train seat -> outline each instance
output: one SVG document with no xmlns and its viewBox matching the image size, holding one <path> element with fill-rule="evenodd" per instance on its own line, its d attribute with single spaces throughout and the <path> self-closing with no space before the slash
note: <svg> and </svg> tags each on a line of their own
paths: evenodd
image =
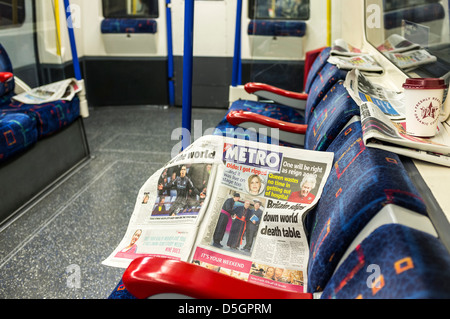
<svg viewBox="0 0 450 319">
<path fill-rule="evenodd" d="M 36 128 L 38 132 L 38 139 L 51 135 L 59 131 L 73 122 L 79 117 L 80 113 L 79 105 L 80 101 L 77 95 L 71 101 L 59 100 L 52 102 L 40 104 L 24 104 L 14 100 L 15 82 L 13 75 L 2 86 L 1 90 L 2 94 L 0 104 L 0 112 L 8 114 L 20 113 L 25 114 L 32 118 L 36 123 Z M 12 65 L 9 56 L 4 48 L 0 43 L 0 72 L 4 72 L 14 74 Z"/>
<path fill-rule="evenodd" d="M 450 256 L 441 241 L 434 235 L 418 229 L 397 223 L 381 225 L 356 244 L 347 257 L 338 268 L 326 286 L 321 296 L 322 299 L 444 299 L 450 298 Z"/>
<path fill-rule="evenodd" d="M 230 137 L 234 137 L 254 141 L 258 141 L 271 144 L 276 144 L 293 147 L 298 144 L 303 145 L 303 140 L 301 136 L 296 135 L 295 143 L 290 143 L 287 141 L 282 141 L 275 137 L 260 131 L 245 129 L 231 123 L 227 118 L 227 114 L 235 114 L 232 112 L 240 112 L 242 111 L 249 112 L 263 116 L 274 120 L 287 121 L 295 123 L 304 123 L 304 116 L 297 110 L 280 104 L 259 102 L 247 100 L 238 100 L 231 105 L 227 113 L 222 120 L 215 128 L 213 135 L 220 135 Z M 252 124 L 253 129 L 257 127 Z"/>
<path fill-rule="evenodd" d="M 275 119 L 272 115 L 265 116 L 255 115 L 252 110 L 246 111 L 237 111 L 233 110 L 227 113 L 227 121 L 232 125 L 246 127 L 254 127 L 255 123 L 260 125 L 264 125 L 279 129 L 278 136 L 281 145 L 287 145 L 293 147 L 304 146 L 305 149 L 321 151 L 326 151 L 327 148 L 342 129 L 354 115 L 359 115 L 359 107 L 349 95 L 343 80 L 339 80 L 326 94 L 311 114 L 308 125 L 297 125 L 292 123 L 291 117 L 288 117 L 289 121 Z M 287 130 L 291 126 L 293 130 Z"/>
<path fill-rule="evenodd" d="M 305 225 L 308 235 L 310 247 L 310 257 L 308 267 L 308 292 L 319 292 L 323 290 L 349 245 L 373 217 L 386 205 L 393 204 L 425 216 L 427 213 L 426 206 L 409 177 L 399 158 L 396 154 L 379 149 L 369 148 L 364 145 L 362 138 L 360 121 L 356 120 L 346 127 L 342 131 L 331 144 L 327 150 L 335 153 L 333 167 L 317 206 L 308 215 Z"/>
<path fill-rule="evenodd" d="M 101 33 L 104 34 L 130 33 L 149 33 L 153 34 L 157 32 L 157 22 L 152 19 L 137 19 L 115 18 L 107 18 L 102 20 L 101 25 Z"/>
<path fill-rule="evenodd" d="M 303 37 L 306 33 L 307 24 L 303 21 L 275 20 L 262 20 L 259 19 L 255 20 L 251 20 L 248 25 L 247 32 L 250 35 L 269 36 L 273 37 L 282 36 Z"/>
<path fill-rule="evenodd" d="M 38 136 L 36 126 L 36 121 L 31 118 L 27 115 L 22 113 L 10 114 L 2 113 L 0 110 L 0 162 L 3 162 L 24 150 L 25 150 L 37 142 Z"/>
</svg>

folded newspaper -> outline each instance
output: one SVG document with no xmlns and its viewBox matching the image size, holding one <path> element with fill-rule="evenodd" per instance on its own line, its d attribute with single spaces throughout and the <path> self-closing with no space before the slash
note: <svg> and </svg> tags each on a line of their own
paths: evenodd
<svg viewBox="0 0 450 319">
<path fill-rule="evenodd" d="M 71 100 L 77 93 L 81 91 L 81 88 L 75 78 L 72 78 L 60 81 L 46 85 L 35 88 L 17 95 L 12 98 L 19 102 L 26 104 L 41 104 L 55 101 L 60 100 Z"/>
<path fill-rule="evenodd" d="M 409 135 L 406 132 L 405 118 L 400 114 L 404 114 L 403 110 L 399 107 L 403 98 L 403 93 L 399 92 L 397 94 L 393 91 L 371 83 L 368 78 L 364 77 L 357 69 L 348 73 L 344 85 L 347 89 L 354 100 L 360 107 L 360 112 L 364 142 L 366 146 L 387 150 L 401 155 L 445 166 L 450 166 L 450 137 L 441 123 L 438 124 L 438 132 L 433 138 L 422 138 Z M 377 87 L 379 90 L 370 90 L 371 87 Z"/>
<path fill-rule="evenodd" d="M 429 53 L 427 50 L 423 49 L 414 50 L 405 52 L 383 52 L 384 55 L 398 67 L 404 70 L 410 70 L 417 67 L 422 65 L 436 62 L 437 58 Z"/>
<path fill-rule="evenodd" d="M 197 140 L 149 178 L 139 191 L 134 210 L 129 222 L 128 228 L 120 244 L 102 264 L 110 266 L 126 268 L 134 258 L 142 256 L 157 256 L 185 261 L 254 283 L 303 293 L 307 284 L 307 269 L 309 249 L 303 223 L 306 213 L 315 206 L 321 195 L 323 187 L 330 172 L 334 154 L 327 152 L 318 152 L 217 136 L 205 136 Z"/>
<path fill-rule="evenodd" d="M 382 52 L 389 52 L 391 53 L 404 52 L 409 50 L 420 49 L 422 45 L 414 43 L 408 40 L 402 36 L 397 34 L 392 34 L 381 44 L 377 47 L 378 50 Z"/>
<path fill-rule="evenodd" d="M 383 73 L 383 68 L 370 54 L 362 52 L 361 50 L 349 44 L 343 39 L 338 39 L 333 42 L 331 47 L 330 56 L 327 61 L 328 62 L 337 66 L 338 68 L 346 70 L 358 69 L 366 72 Z"/>
<path fill-rule="evenodd" d="M 349 57 L 352 56 L 358 56 L 364 54 L 360 49 L 347 43 L 345 40 L 341 39 L 336 39 L 333 43 L 331 47 L 330 55 L 334 55 L 345 56 Z"/>
</svg>

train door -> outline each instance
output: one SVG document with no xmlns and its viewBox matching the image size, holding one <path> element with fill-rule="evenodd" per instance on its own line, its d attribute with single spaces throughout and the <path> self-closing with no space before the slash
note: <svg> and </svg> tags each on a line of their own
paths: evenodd
<svg viewBox="0 0 450 319">
<path fill-rule="evenodd" d="M 74 30 L 79 58 L 83 74 L 89 106 L 107 106 L 128 105 L 169 104 L 168 77 L 168 42 L 166 28 L 166 1 L 160 0 L 70 0 L 69 13 L 73 22 L 68 22 Z M 39 52 L 41 63 L 47 82 L 52 82 L 62 77 L 72 76 L 70 45 L 67 30 L 66 12 L 62 0 L 48 0 L 36 2 L 39 40 Z"/>
<path fill-rule="evenodd" d="M 331 2 L 324 0 L 249 0 L 243 1 L 242 18 L 241 41 L 242 63 L 242 82 L 261 82 L 296 92 L 303 92 L 303 75 L 305 52 L 325 46 L 329 43 L 329 36 L 327 14 Z"/>
</svg>

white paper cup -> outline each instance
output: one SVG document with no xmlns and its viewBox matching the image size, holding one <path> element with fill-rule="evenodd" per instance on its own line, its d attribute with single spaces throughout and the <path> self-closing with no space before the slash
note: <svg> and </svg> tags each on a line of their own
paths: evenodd
<svg viewBox="0 0 450 319">
<path fill-rule="evenodd" d="M 446 87 L 444 79 L 434 78 L 409 78 L 403 85 L 405 97 L 406 129 L 407 134 L 420 137 L 431 137 L 435 135 L 437 131 L 437 126 L 443 99 L 444 90 Z"/>
</svg>

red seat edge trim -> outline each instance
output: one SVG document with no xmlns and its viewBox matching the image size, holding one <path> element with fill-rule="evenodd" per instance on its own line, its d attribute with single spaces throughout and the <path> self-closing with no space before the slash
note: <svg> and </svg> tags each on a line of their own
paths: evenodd
<svg viewBox="0 0 450 319">
<path fill-rule="evenodd" d="M 251 122 L 263 125 L 280 130 L 297 134 L 305 134 L 307 129 L 308 125 L 304 124 L 299 124 L 278 120 L 259 114 L 247 111 L 237 110 L 239 111 L 230 111 L 226 117 L 228 122 L 234 126 L 238 126 L 245 122 Z"/>
<path fill-rule="evenodd" d="M 292 292 L 251 283 L 193 264 L 168 258 L 151 256 L 149 257 L 140 257 L 133 260 L 124 273 L 122 279 L 126 289 L 137 298 L 144 299 L 158 294 L 167 293 L 174 293 L 201 299 L 313 299 L 312 293 L 302 293 Z"/>
<path fill-rule="evenodd" d="M 299 93 L 282 89 L 274 86 L 262 83 L 254 82 L 249 82 L 244 85 L 244 88 L 248 94 L 253 94 L 258 91 L 266 91 L 271 92 L 275 94 L 289 98 L 300 100 L 306 100 L 308 96 L 308 94 L 304 93 Z"/>
</svg>

